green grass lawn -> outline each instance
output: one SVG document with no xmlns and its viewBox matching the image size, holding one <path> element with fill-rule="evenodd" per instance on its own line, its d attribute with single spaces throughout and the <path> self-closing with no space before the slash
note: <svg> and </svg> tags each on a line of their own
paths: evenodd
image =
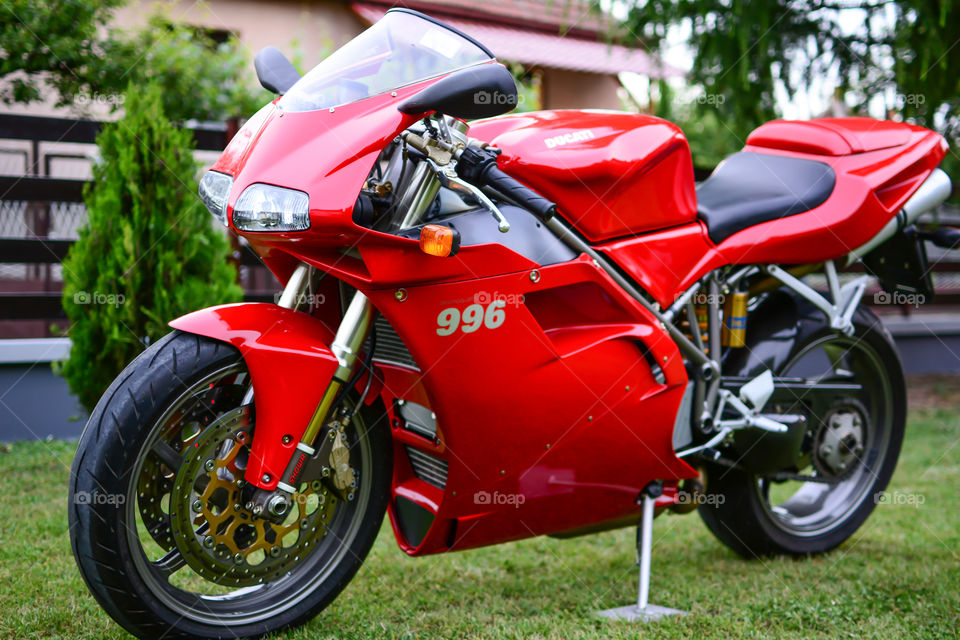
<svg viewBox="0 0 960 640">
<path fill-rule="evenodd" d="M 643 626 L 596 619 L 593 611 L 630 603 L 635 597 L 634 530 L 623 530 L 569 540 L 541 538 L 489 548 L 414 560 L 399 552 L 388 527 L 384 527 L 366 564 L 338 600 L 305 628 L 279 636 L 292 639 L 339 638 L 537 637 L 770 638 L 958 638 L 960 614 L 960 403 L 914 409 L 899 466 L 888 491 L 910 498 L 907 504 L 881 504 L 854 538 L 829 555 L 807 559 L 742 560 L 713 539 L 696 515 L 658 517 L 654 532 L 652 602 L 689 610 L 691 616 Z M 123 638 L 128 636 L 102 612 L 87 592 L 74 564 L 67 535 L 67 480 L 75 442 L 38 442 L 13 445 L 0 454 L 0 617 L 0 638 Z"/>
</svg>

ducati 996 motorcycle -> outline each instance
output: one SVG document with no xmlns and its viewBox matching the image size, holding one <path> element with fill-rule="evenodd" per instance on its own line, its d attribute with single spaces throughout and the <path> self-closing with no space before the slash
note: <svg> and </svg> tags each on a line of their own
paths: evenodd
<svg viewBox="0 0 960 640">
<path fill-rule="evenodd" d="M 887 291 L 932 294 L 923 242 L 956 247 L 960 231 L 918 227 L 917 218 L 946 200 L 952 184 L 937 166 L 947 150 L 943 137 L 913 125 L 859 118 L 769 122 L 697 188 L 689 148 L 679 128 L 656 117 L 616 112 L 564 110 L 507 115 L 518 99 L 514 79 L 481 43 L 420 13 L 397 8 L 302 77 L 275 48 L 262 51 L 255 63 L 261 84 L 281 96 L 251 117 L 201 182 L 200 196 L 217 219 L 244 238 L 285 286 L 277 304 L 245 303 L 206 308 L 170 322 L 173 331 L 134 360 L 108 389 L 90 417 L 74 463 L 70 493 L 106 494 L 124 499 L 70 501 L 72 550 L 90 591 L 117 622 L 139 637 L 251 637 L 304 623 L 332 602 L 355 574 L 387 515 L 401 550 L 415 556 L 483 546 L 540 535 L 572 536 L 641 522 L 641 604 L 645 605 L 654 514 L 698 511 L 719 540 L 744 556 L 823 553 L 842 543 L 865 521 L 892 474 L 905 432 L 905 377 L 891 337 L 873 314 L 860 305 L 870 275 L 842 282 L 837 271 L 859 260 Z"/>
</svg>

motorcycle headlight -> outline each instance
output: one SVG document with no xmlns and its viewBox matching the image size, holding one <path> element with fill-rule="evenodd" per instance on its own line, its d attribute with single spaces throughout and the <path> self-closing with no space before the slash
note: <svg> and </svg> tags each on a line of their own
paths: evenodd
<svg viewBox="0 0 960 640">
<path fill-rule="evenodd" d="M 226 214 L 227 201 L 233 184 L 233 178 L 229 175 L 209 170 L 200 181 L 199 194 L 201 199 L 213 216 L 226 226 L 227 225 Z"/>
<path fill-rule="evenodd" d="M 309 212 L 309 196 L 301 191 L 264 184 L 257 183 L 251 185 L 244 190 L 234 206 L 232 219 L 235 226 L 242 231 L 260 232 L 297 231 L 309 229 L 310 225 Z"/>
</svg>

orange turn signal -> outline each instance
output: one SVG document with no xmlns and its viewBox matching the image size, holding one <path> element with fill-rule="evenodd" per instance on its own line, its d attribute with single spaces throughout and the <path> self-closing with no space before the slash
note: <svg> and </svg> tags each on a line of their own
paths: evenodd
<svg viewBox="0 0 960 640">
<path fill-rule="evenodd" d="M 446 257 L 455 255 L 459 249 L 460 241 L 460 235 L 458 231 L 441 225 L 428 224 L 421 229 L 419 240 L 420 249 L 426 254 L 441 257 Z"/>
</svg>

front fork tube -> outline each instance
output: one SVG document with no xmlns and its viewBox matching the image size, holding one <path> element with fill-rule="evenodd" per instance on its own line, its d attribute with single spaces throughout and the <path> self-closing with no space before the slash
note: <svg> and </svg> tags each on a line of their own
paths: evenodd
<svg viewBox="0 0 960 640">
<path fill-rule="evenodd" d="M 338 394 L 353 376 L 359 359 L 360 352 L 373 327 L 374 309 L 368 298 L 358 290 L 352 298 L 330 347 L 339 364 L 322 397 L 297 447 L 297 454 L 293 456 L 278 486 L 282 490 L 288 493 L 295 493 L 296 481 L 308 458 L 316 453 L 316 440 L 321 430 L 333 417 L 328 415 Z M 286 297 L 286 288 L 280 300 Z M 309 269 L 305 264 L 300 266 Z M 305 280 L 309 282 L 309 274 Z M 304 286 L 302 281 L 298 286 Z"/>
</svg>

